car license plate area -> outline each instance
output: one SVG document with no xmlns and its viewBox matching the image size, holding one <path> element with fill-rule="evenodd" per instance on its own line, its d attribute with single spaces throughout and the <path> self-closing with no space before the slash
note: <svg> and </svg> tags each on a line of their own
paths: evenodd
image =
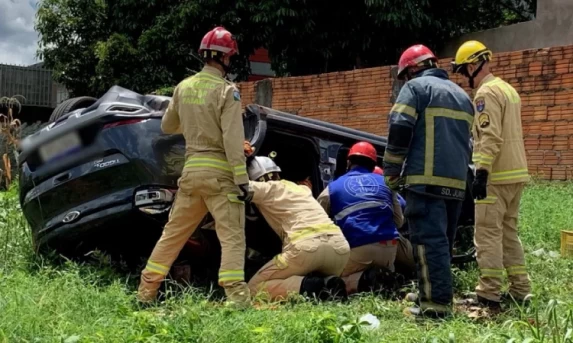
<svg viewBox="0 0 573 343">
<path fill-rule="evenodd" d="M 39 148 L 39 154 L 41 159 L 43 163 L 47 163 L 52 162 L 58 159 L 68 156 L 81 149 L 82 143 L 80 136 L 77 132 L 73 131 L 65 134 L 52 141 L 45 144 Z"/>
</svg>

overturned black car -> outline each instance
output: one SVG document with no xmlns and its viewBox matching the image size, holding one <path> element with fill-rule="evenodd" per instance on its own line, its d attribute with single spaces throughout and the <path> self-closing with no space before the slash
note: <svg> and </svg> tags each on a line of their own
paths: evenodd
<svg viewBox="0 0 573 343">
<path fill-rule="evenodd" d="M 177 181 L 183 167 L 185 146 L 182 135 L 166 135 L 161 132 L 160 122 L 171 98 L 152 95 L 142 95 L 114 85 L 101 99 L 86 97 L 69 99 L 55 108 L 48 126 L 22 141 L 19 155 L 20 175 L 20 202 L 24 215 L 32 230 L 34 243 L 39 252 L 54 250 L 66 256 L 78 256 L 97 248 L 122 257 L 128 261 L 140 262 L 149 255 L 165 224 L 177 187 Z M 244 116 L 245 136 L 255 149 L 257 155 L 267 155 L 271 152 L 277 152 L 275 160 L 282 170 L 282 178 L 297 182 L 310 178 L 314 195 L 316 198 L 328 183 L 345 173 L 346 156 L 351 145 L 358 141 L 368 141 L 377 148 L 380 165 L 386 143 L 386 138 L 356 130 L 255 105 L 247 105 Z M 220 247 L 214 231 L 209 229 L 209 214 L 181 253 L 179 260 L 191 263 L 193 269 L 213 266 L 217 271 Z M 247 245 L 249 249 L 249 261 L 253 261 L 253 271 L 261 263 L 281 251 L 280 241 L 262 218 L 246 222 Z M 454 263 L 464 263 L 474 259 L 473 240 L 473 202 L 469 186 L 456 240 Z M 468 168 L 468 186 L 473 180 L 473 172 Z M 401 232 L 407 238 L 407 224 Z"/>
</svg>

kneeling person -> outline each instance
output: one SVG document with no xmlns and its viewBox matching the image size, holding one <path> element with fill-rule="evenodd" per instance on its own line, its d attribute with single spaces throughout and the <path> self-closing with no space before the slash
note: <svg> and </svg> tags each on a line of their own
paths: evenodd
<svg viewBox="0 0 573 343">
<path fill-rule="evenodd" d="M 339 227 L 335 225 L 315 199 L 310 189 L 286 180 L 280 180 L 279 174 L 281 170 L 270 158 L 258 156 L 251 161 L 248 171 L 250 177 L 251 203 L 255 204 L 266 221 L 281 239 L 283 243 L 282 253 L 277 255 L 257 272 L 248 283 L 250 289 L 253 294 L 260 291 L 267 292 L 272 300 L 285 299 L 289 293 L 295 293 L 323 298 L 331 295 L 346 296 L 344 281 L 340 277 L 350 255 L 350 247 Z M 319 275 L 310 277 L 310 273 Z"/>
<path fill-rule="evenodd" d="M 319 195 L 318 200 L 325 210 L 334 218 L 335 222 L 342 230 L 352 249 L 350 259 L 342 274 L 343 278 L 346 283 L 348 293 L 368 291 L 380 288 L 393 288 L 397 287 L 394 273 L 394 263 L 397 252 L 399 234 L 397 230 L 403 223 L 403 213 L 396 194 L 387 187 L 382 176 L 374 172 L 377 155 L 375 148 L 369 142 L 359 142 L 351 147 L 348 157 L 348 166 L 349 172 L 334 181 Z"/>
</svg>

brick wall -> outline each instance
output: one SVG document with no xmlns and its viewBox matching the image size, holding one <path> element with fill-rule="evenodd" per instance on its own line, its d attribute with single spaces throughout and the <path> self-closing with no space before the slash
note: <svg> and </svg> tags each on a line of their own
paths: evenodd
<svg viewBox="0 0 573 343">
<path fill-rule="evenodd" d="M 494 73 L 512 84 L 522 97 L 522 117 L 524 138 L 528 157 L 530 173 L 546 179 L 555 180 L 573 179 L 573 46 L 567 46 L 496 54 L 492 63 Z M 387 117 L 400 85 L 395 79 L 395 67 L 386 66 L 374 68 L 299 77 L 280 78 L 272 79 L 272 108 L 338 124 L 381 135 L 387 135 Z M 257 82 L 248 82 L 240 84 L 243 104 L 255 103 L 257 88 Z M 454 76 L 453 80 L 464 87 L 472 94 L 460 77 Z M 451 59 L 440 60 L 441 65 L 448 70 Z"/>
</svg>

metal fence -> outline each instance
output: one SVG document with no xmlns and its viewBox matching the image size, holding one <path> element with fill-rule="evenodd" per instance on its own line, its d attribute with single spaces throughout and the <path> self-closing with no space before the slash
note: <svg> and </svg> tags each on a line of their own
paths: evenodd
<svg viewBox="0 0 573 343">
<path fill-rule="evenodd" d="M 36 65 L 28 67 L 0 64 L 0 97 L 11 97 L 15 95 L 21 95 L 25 97 L 24 106 L 54 107 L 60 102 L 67 97 L 65 88 L 55 83 L 52 78 L 52 71 Z"/>
</svg>

